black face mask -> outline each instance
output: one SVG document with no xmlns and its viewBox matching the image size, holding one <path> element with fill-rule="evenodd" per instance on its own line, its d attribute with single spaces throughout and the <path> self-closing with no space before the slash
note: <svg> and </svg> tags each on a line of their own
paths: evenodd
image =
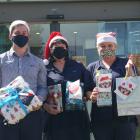
<svg viewBox="0 0 140 140">
<path fill-rule="evenodd" d="M 18 36 L 14 36 L 13 35 L 12 40 L 17 46 L 21 48 L 25 46 L 27 43 L 29 39 L 27 36 L 21 35 L 16 35 Z"/>
<path fill-rule="evenodd" d="M 63 49 L 65 48 L 59 47 L 55 47 L 53 51 L 52 56 L 55 58 L 60 59 L 64 58 L 68 56 L 68 50 Z"/>
</svg>

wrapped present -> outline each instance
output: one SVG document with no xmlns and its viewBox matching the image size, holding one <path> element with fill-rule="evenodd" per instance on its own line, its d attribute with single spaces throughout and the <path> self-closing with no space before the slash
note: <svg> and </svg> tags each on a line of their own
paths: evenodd
<svg viewBox="0 0 140 140">
<path fill-rule="evenodd" d="M 68 81 L 66 85 L 66 98 L 65 109 L 68 110 L 82 110 L 84 109 L 83 94 L 82 88 L 80 82 L 80 80 L 79 80 L 72 82 Z"/>
<path fill-rule="evenodd" d="M 27 109 L 19 98 L 18 95 L 17 91 L 9 87 L 8 88 L 4 88 L 0 89 L 0 103 L 1 113 L 5 119 L 9 124 L 15 124 L 25 117 L 28 114 L 28 110 Z"/>
<path fill-rule="evenodd" d="M 4 105 L 1 109 L 1 112 L 5 119 L 9 124 L 15 124 L 19 122 L 19 120 L 23 119 L 28 113 L 27 109 L 26 109 L 22 103 L 17 99 L 14 99 L 12 102 L 12 100 L 8 103 Z"/>
<path fill-rule="evenodd" d="M 48 86 L 48 90 L 49 94 L 48 93 L 47 101 L 49 104 L 53 104 L 57 105 L 57 110 L 62 111 L 63 109 L 62 101 L 62 97 L 61 84 L 55 84 L 57 85 L 52 85 Z"/>
<path fill-rule="evenodd" d="M 19 76 L 14 80 L 11 83 L 5 87 L 0 89 L 0 106 L 1 112 L 6 121 L 10 124 L 15 124 L 19 122 L 22 119 L 30 112 L 34 110 L 34 108 L 41 107 L 42 103 L 40 100 L 34 93 L 30 88 L 27 82 L 25 82 L 23 78 L 20 76 Z"/>
<path fill-rule="evenodd" d="M 111 106 L 112 104 L 112 93 L 111 89 L 112 81 L 112 75 L 110 71 L 108 70 L 97 70 L 96 73 L 96 86 L 98 89 L 99 94 L 97 96 L 97 105 L 98 107 Z"/>
<path fill-rule="evenodd" d="M 35 110 L 33 109 L 36 108 L 41 107 L 43 103 L 42 102 L 35 94 L 32 98 L 31 102 L 30 103 L 27 107 L 30 112 Z"/>
</svg>

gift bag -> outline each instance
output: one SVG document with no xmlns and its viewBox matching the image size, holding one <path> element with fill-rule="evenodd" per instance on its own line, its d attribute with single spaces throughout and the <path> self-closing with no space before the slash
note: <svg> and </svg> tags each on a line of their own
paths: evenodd
<svg viewBox="0 0 140 140">
<path fill-rule="evenodd" d="M 80 82 L 80 80 L 78 80 L 73 82 L 67 81 L 66 88 L 66 98 L 65 109 L 68 110 L 82 110 L 84 109 L 83 94 L 82 88 Z"/>
<path fill-rule="evenodd" d="M 55 84 L 57 85 L 52 85 L 48 86 L 48 94 L 47 101 L 49 104 L 53 104 L 57 105 L 57 110 L 62 111 L 63 109 L 62 101 L 62 97 L 61 84 Z"/>
<path fill-rule="evenodd" d="M 120 78 L 116 78 L 116 88 L 115 92 L 117 97 L 117 104 L 118 116 L 136 115 L 140 114 L 140 85 L 139 87 L 140 80 L 140 76 L 136 76 L 134 77 Z"/>
</svg>

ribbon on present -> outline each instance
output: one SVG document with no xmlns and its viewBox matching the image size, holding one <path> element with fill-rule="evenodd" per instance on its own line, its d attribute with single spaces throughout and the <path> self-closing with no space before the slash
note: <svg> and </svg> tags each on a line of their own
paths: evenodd
<svg viewBox="0 0 140 140">
<path fill-rule="evenodd" d="M 7 88 L 6 90 L 5 88 L 5 93 L 7 94 L 0 95 L 0 108 L 1 108 L 5 105 L 9 104 L 13 104 L 13 102 L 15 102 L 17 100 L 20 106 L 23 110 L 25 113 L 26 114 L 30 113 L 29 112 L 22 102 L 19 97 L 19 95 L 16 90 L 16 89 L 11 88 Z"/>
<path fill-rule="evenodd" d="M 15 124 L 17 123 L 26 116 L 29 112 L 34 111 L 33 107 L 37 107 L 40 106 L 41 108 L 42 103 L 39 99 L 30 88 L 28 83 L 24 80 L 22 76 L 18 76 L 8 85 L 0 89 L 0 106 L 1 112 L 6 121 L 10 124 Z"/>
</svg>

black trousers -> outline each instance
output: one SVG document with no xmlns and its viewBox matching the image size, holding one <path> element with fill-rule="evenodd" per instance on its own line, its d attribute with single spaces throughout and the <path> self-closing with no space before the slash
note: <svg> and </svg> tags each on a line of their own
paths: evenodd
<svg viewBox="0 0 140 140">
<path fill-rule="evenodd" d="M 32 112 L 29 114 L 22 120 L 17 124 L 15 125 L 4 125 L 3 121 L 3 117 L 1 115 L 0 118 L 0 140 L 42 140 L 42 115 L 40 110 L 38 111 Z"/>
<path fill-rule="evenodd" d="M 79 119 L 83 118 L 81 119 L 83 120 L 82 124 L 73 124 L 69 126 L 70 125 L 66 124 L 68 126 L 62 127 L 64 126 L 59 123 L 56 123 L 56 121 L 54 121 L 50 115 L 50 118 L 47 112 L 44 112 L 44 121 L 46 118 L 46 123 L 43 124 L 45 124 L 44 129 L 44 135 L 43 140 L 90 140 L 90 126 L 89 121 L 87 117 L 88 117 L 86 113 L 83 114 L 86 116 L 79 116 Z"/>
<path fill-rule="evenodd" d="M 107 123 L 103 122 L 105 123 L 96 123 L 92 125 L 92 130 L 95 140 L 135 140 L 136 132 L 136 126 L 137 128 L 135 121 L 124 121 L 126 122 L 112 121 L 114 122 Z"/>
</svg>

